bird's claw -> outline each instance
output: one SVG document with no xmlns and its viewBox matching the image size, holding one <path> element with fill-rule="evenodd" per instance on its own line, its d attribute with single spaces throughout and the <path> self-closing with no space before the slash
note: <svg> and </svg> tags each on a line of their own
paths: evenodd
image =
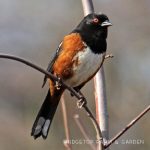
<svg viewBox="0 0 150 150">
<path fill-rule="evenodd" d="M 111 54 L 107 54 L 106 56 L 105 54 L 105 59 L 111 58 L 115 57 Z"/>
<path fill-rule="evenodd" d="M 55 82 L 55 86 L 57 90 L 60 90 L 61 85 L 60 80 L 61 80 L 60 77 L 56 77 L 58 78 L 58 81 Z"/>
<path fill-rule="evenodd" d="M 81 108 L 87 104 L 87 102 L 85 98 L 83 97 L 81 97 L 80 100 L 77 101 L 77 107 L 80 108 Z"/>
</svg>

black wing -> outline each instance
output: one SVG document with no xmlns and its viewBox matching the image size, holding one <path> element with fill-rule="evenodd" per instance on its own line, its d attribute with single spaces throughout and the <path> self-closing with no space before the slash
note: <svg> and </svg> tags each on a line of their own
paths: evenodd
<svg viewBox="0 0 150 150">
<path fill-rule="evenodd" d="M 54 55 L 52 59 L 49 63 L 47 69 L 48 72 L 52 72 L 53 70 L 53 65 L 55 62 L 55 61 L 57 58 L 60 52 L 61 48 L 62 42 L 61 42 Z M 45 75 L 43 82 L 42 88 L 43 88 L 47 80 L 47 76 Z"/>
</svg>

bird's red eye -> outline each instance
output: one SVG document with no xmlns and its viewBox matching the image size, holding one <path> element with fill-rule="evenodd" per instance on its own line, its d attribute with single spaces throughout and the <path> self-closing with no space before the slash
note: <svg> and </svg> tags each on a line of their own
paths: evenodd
<svg viewBox="0 0 150 150">
<path fill-rule="evenodd" d="M 95 24 L 98 24 L 99 23 L 99 19 L 97 18 L 95 18 L 91 21 Z"/>
</svg>

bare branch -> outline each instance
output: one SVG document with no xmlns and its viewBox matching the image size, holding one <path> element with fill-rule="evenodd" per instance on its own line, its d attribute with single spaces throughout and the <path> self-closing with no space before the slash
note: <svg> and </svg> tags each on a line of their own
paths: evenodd
<svg viewBox="0 0 150 150">
<path fill-rule="evenodd" d="M 35 69 L 44 74 L 48 77 L 52 79 L 53 81 L 57 81 L 61 83 L 61 85 L 65 87 L 66 89 L 70 91 L 72 95 L 74 95 L 78 100 L 82 100 L 80 99 L 83 98 L 83 95 L 82 95 L 77 92 L 71 87 L 70 87 L 64 83 L 61 79 L 59 79 L 51 74 L 40 67 L 22 58 L 16 56 L 5 54 L 0 54 L 0 58 L 3 58 L 15 60 L 19 62 L 21 62 Z M 107 148 L 113 143 L 130 128 L 140 119 L 150 110 L 150 105 L 143 111 L 132 121 L 122 130 L 115 136 L 111 139 L 109 143 L 104 146 L 104 148 Z M 102 137 L 100 129 L 98 124 L 96 120 L 91 112 L 87 106 L 88 105 L 83 105 L 83 107 L 85 110 L 87 114 L 91 120 L 95 128 L 97 135 L 97 139 L 99 139 L 102 144 Z M 85 100 L 85 97 L 84 98 Z"/>
<path fill-rule="evenodd" d="M 103 139 L 102 134 L 100 128 L 100 123 L 99 125 L 95 118 L 93 118 L 93 116 L 89 118 L 92 118 L 92 122 L 94 123 L 95 127 L 97 130 L 96 129 L 97 134 L 97 138 L 101 140 L 100 141 L 97 145 L 97 150 L 103 150 L 104 149 L 103 144 Z M 85 16 L 95 11 L 94 10 L 94 9 L 92 0 L 82 0 L 83 9 L 84 13 Z M 105 55 L 102 60 L 100 68 L 101 68 L 105 59 Z M 102 78 L 100 79 L 100 77 L 98 80 L 104 80 Z M 104 74 L 101 75 L 104 76 Z M 97 89 L 96 86 L 95 89 Z M 98 96 L 98 98 L 97 101 L 99 98 Z"/>
<path fill-rule="evenodd" d="M 150 111 L 150 105 L 145 109 L 136 117 L 123 129 L 117 134 L 115 134 L 117 135 L 113 137 L 113 138 L 109 141 L 110 142 L 105 145 L 104 146 L 105 150 L 107 148 L 113 143 L 121 136 L 129 129 L 140 119 L 149 111 Z"/>
<path fill-rule="evenodd" d="M 75 91 L 72 87 L 70 87 L 62 81 L 63 80 L 55 76 L 49 72 L 38 66 L 34 64 L 33 63 L 26 60 L 20 57 L 15 56 L 7 54 L 0 54 L 0 58 L 11 59 L 11 60 L 15 60 L 33 68 L 44 74 L 49 78 L 54 81 L 57 81 L 58 82 L 72 93 L 72 95 L 73 95 L 78 99 L 80 100 L 81 99 L 81 95 Z"/>
<path fill-rule="evenodd" d="M 93 142 L 92 144 L 90 141 L 89 135 L 88 135 L 86 130 L 78 114 L 75 114 L 74 117 L 76 123 L 83 135 L 85 139 L 88 143 L 92 150 L 96 150 L 96 147 Z"/>
<path fill-rule="evenodd" d="M 96 111 L 96 118 L 100 127 L 102 134 L 104 142 L 103 140 L 104 143 L 106 139 L 107 141 L 108 139 L 108 127 L 109 129 L 108 120 L 108 113 L 107 109 L 106 92 L 105 84 L 104 71 L 102 67 L 101 69 L 96 75 L 94 79 L 95 95 Z"/>
<path fill-rule="evenodd" d="M 72 148 L 71 149 L 71 144 L 69 144 L 70 136 L 68 122 L 67 115 L 67 111 L 65 102 L 64 95 L 62 95 L 61 100 L 62 111 L 64 123 L 65 132 L 66 138 L 64 141 L 64 146 L 65 146 L 67 150 L 71 150 Z"/>
<path fill-rule="evenodd" d="M 92 0 L 82 0 L 82 4 L 84 13 L 84 17 L 85 16 L 93 12 L 94 12 L 94 8 Z"/>
<path fill-rule="evenodd" d="M 23 62 L 22 63 L 27 65 L 39 71 L 44 74 L 48 77 L 54 81 L 57 81 L 58 82 L 68 90 L 70 91 L 73 96 L 74 96 L 79 100 L 83 99 L 87 100 L 86 99 L 83 95 L 84 94 L 79 94 L 82 92 L 76 92 L 73 88 L 68 86 L 68 85 L 64 83 L 62 79 L 58 78 L 50 73 L 51 72 L 46 71 L 40 67 L 34 64 L 33 63 L 26 60 L 22 58 L 16 56 L 5 54 L 0 54 L 0 58 L 3 58 L 15 60 L 19 62 Z M 97 134 L 97 138 L 100 142 L 101 144 L 102 142 L 102 137 L 100 129 L 98 124 L 92 113 L 86 104 L 84 104 L 83 107 L 86 112 L 88 116 L 91 120 L 95 128 Z"/>
<path fill-rule="evenodd" d="M 101 127 L 103 133 L 106 133 L 103 136 L 106 138 L 104 139 L 108 139 L 108 118 L 106 102 L 106 96 L 103 95 L 106 95 L 105 92 L 104 74 L 103 68 L 102 66 L 104 62 L 104 60 L 108 58 L 112 58 L 114 56 L 110 55 L 107 55 L 103 57 L 102 62 L 100 66 L 101 70 L 96 74 L 95 78 L 95 91 L 96 103 L 97 117 L 96 117 L 99 122 L 98 122 Z M 83 9 L 84 11 L 84 15 L 88 15 L 89 13 L 94 12 L 94 8 L 93 5 L 92 0 L 82 0 Z M 98 149 L 104 149 L 99 147 L 102 147 L 102 143 L 99 143 L 98 145 Z M 96 83 L 100 83 L 99 85 L 97 84 Z M 102 91 L 101 93 L 100 95 L 100 91 Z M 98 89 L 101 88 L 101 90 Z"/>
</svg>

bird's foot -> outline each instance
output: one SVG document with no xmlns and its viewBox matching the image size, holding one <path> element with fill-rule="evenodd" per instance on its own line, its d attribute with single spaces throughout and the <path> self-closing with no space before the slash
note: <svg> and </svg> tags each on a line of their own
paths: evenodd
<svg viewBox="0 0 150 150">
<path fill-rule="evenodd" d="M 111 58 L 115 57 L 111 54 L 107 54 L 106 56 L 105 54 L 105 59 Z"/>
<path fill-rule="evenodd" d="M 60 77 L 57 76 L 58 80 L 58 81 L 55 82 L 55 86 L 57 90 L 60 90 L 61 85 L 60 81 L 61 81 Z"/>
<path fill-rule="evenodd" d="M 80 108 L 84 107 L 87 103 L 86 99 L 82 96 L 77 102 L 77 107 Z"/>
</svg>

